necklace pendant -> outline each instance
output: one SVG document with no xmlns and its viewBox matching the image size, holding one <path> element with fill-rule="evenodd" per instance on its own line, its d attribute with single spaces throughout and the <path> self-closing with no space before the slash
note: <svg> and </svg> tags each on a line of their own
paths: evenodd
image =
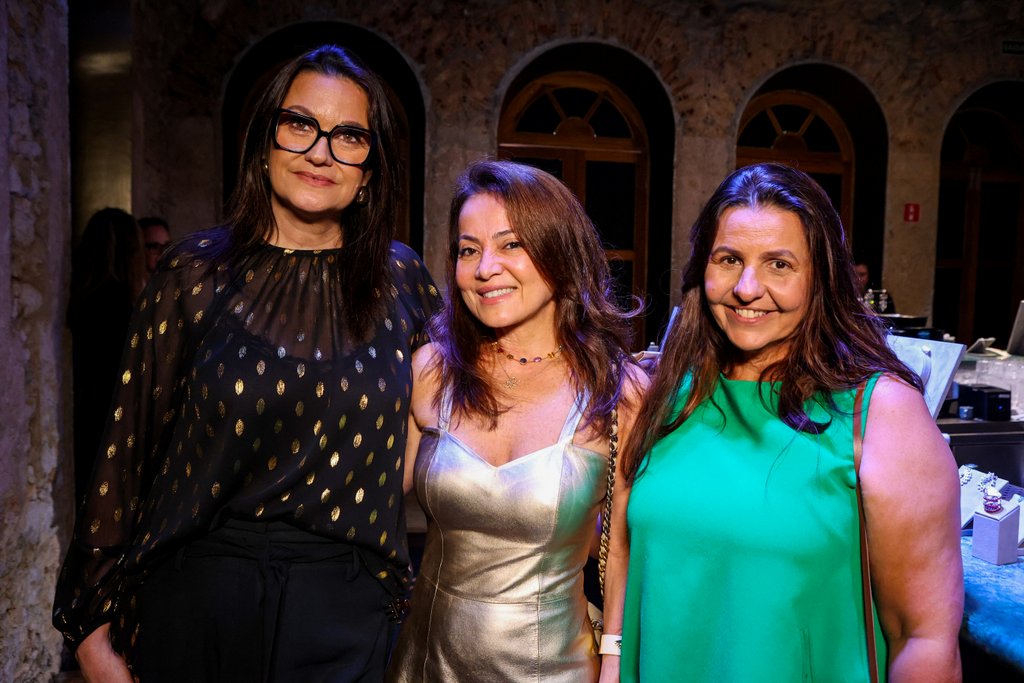
<svg viewBox="0 0 1024 683">
<path fill-rule="evenodd" d="M 514 390 L 518 387 L 519 383 L 518 379 L 516 377 L 508 376 L 504 382 L 504 386 L 510 391 Z"/>
</svg>

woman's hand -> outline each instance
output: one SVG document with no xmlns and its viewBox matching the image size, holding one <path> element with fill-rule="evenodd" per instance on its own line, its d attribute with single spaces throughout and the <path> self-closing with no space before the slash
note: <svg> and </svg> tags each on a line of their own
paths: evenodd
<svg viewBox="0 0 1024 683">
<path fill-rule="evenodd" d="M 615 655 L 601 655 L 601 665 L 599 683 L 618 683 L 620 679 L 619 669 L 620 657 Z"/>
<path fill-rule="evenodd" d="M 110 643 L 109 636 L 110 623 L 101 626 L 91 633 L 79 646 L 74 653 L 82 673 L 87 683 L 133 683 L 133 678 L 123 658 L 114 651 Z"/>
<path fill-rule="evenodd" d="M 869 405 L 860 474 L 866 520 L 871 576 L 878 616 L 889 645 L 888 673 L 891 683 L 913 682 L 948 683 L 961 681 L 958 634 L 963 612 L 963 585 L 959 527 L 959 486 L 957 466 L 918 391 L 891 377 L 882 377 L 877 383 Z"/>
</svg>

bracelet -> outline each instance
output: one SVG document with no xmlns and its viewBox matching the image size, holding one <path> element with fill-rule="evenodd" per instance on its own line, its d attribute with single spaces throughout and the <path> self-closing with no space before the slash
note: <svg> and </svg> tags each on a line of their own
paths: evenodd
<svg viewBox="0 0 1024 683">
<path fill-rule="evenodd" d="M 597 654 L 606 655 L 613 655 L 617 656 L 621 655 L 621 635 L 603 634 L 600 640 L 600 646 Z"/>
</svg>

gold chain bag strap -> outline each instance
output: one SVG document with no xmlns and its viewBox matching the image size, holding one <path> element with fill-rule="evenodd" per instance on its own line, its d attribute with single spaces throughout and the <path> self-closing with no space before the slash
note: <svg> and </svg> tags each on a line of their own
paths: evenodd
<svg viewBox="0 0 1024 683">
<path fill-rule="evenodd" d="M 604 502 L 598 559 L 599 581 L 602 600 L 604 596 L 604 586 L 609 544 L 612 508 L 612 504 L 618 448 L 618 430 L 617 409 L 612 409 L 609 436 L 609 445 L 608 468 L 606 480 L 606 492 Z M 604 627 L 602 611 L 592 603 L 588 603 L 588 613 L 594 632 L 596 642 L 600 642 Z"/>
<path fill-rule="evenodd" d="M 863 444 L 862 431 L 864 383 L 858 387 L 855 398 L 853 420 L 853 446 L 855 471 L 857 478 L 856 493 L 860 531 L 860 553 L 862 584 L 862 598 L 866 637 L 869 675 L 871 683 L 879 683 L 879 677 L 873 611 L 873 605 L 866 525 L 859 471 L 862 455 Z"/>
</svg>

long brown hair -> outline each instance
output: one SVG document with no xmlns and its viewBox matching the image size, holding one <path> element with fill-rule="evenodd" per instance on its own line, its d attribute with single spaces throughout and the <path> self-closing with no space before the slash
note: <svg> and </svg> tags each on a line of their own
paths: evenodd
<svg viewBox="0 0 1024 683">
<path fill-rule="evenodd" d="M 107 207 L 96 212 L 91 216 L 73 253 L 71 298 L 74 302 L 83 297 L 89 297 L 96 288 L 113 283 L 121 287 L 127 296 L 127 305 L 133 305 L 145 282 L 145 260 L 142 243 L 141 229 L 133 216 L 122 209 Z"/>
<path fill-rule="evenodd" d="M 562 182 L 542 170 L 513 162 L 486 160 L 471 164 L 458 179 L 449 212 L 449 240 L 446 272 L 447 298 L 445 309 L 431 321 L 430 336 L 437 349 L 442 385 L 453 388 L 453 411 L 488 418 L 493 429 L 504 410 L 480 366 L 481 347 L 493 338 L 493 331 L 481 323 L 470 311 L 460 295 L 455 279 L 459 240 L 459 219 L 463 206 L 473 196 L 486 193 L 500 201 L 506 211 L 509 223 L 537 270 L 553 290 L 556 307 L 556 334 L 578 390 L 590 390 L 591 398 L 585 421 L 599 429 L 606 429 L 611 411 L 622 397 L 626 364 L 634 362 L 629 354 L 630 320 L 640 309 L 624 311 L 615 303 L 612 280 L 600 238 L 576 197 Z"/>
<path fill-rule="evenodd" d="M 833 392 L 853 388 L 877 372 L 890 373 L 922 391 L 921 379 L 898 359 L 885 343 L 885 328 L 857 296 L 852 257 L 839 216 L 822 188 L 809 175 L 783 164 L 767 163 L 740 168 L 729 175 L 712 195 L 691 228 L 691 254 L 683 275 L 681 311 L 666 342 L 652 385 L 632 431 L 640 437 L 629 442 L 622 455 L 622 468 L 630 482 L 641 472 L 645 456 L 657 441 L 678 428 L 715 389 L 720 373 L 736 361 L 735 350 L 710 313 L 704 289 L 704 274 L 722 214 L 732 207 L 775 208 L 798 215 L 811 253 L 813 271 L 808 311 L 793 334 L 788 356 L 764 369 L 758 382 L 773 381 L 778 416 L 792 429 L 819 434 L 831 424 L 812 421 L 804 407 L 813 398 L 834 409 Z M 680 413 L 670 420 L 682 382 L 689 380 L 689 391 Z"/>
<path fill-rule="evenodd" d="M 346 79 L 361 87 L 369 100 L 369 125 L 376 137 L 376 145 L 365 168 L 373 173 L 367 185 L 368 200 L 364 205 L 353 201 L 342 214 L 343 247 L 339 257 L 338 276 L 348 297 L 343 303 L 346 327 L 353 336 L 361 339 L 372 330 L 374 321 L 382 315 L 387 286 L 389 250 L 395 231 L 401 159 L 397 155 L 394 116 L 382 82 L 349 51 L 334 45 L 324 45 L 302 55 L 285 66 L 270 83 L 257 104 L 245 135 L 239 169 L 239 181 L 232 198 L 229 218 L 232 240 L 214 260 L 219 263 L 251 250 L 269 237 L 275 225 L 271 202 L 271 187 L 264 166 L 273 139 L 273 117 L 297 75 L 309 72 Z"/>
</svg>

